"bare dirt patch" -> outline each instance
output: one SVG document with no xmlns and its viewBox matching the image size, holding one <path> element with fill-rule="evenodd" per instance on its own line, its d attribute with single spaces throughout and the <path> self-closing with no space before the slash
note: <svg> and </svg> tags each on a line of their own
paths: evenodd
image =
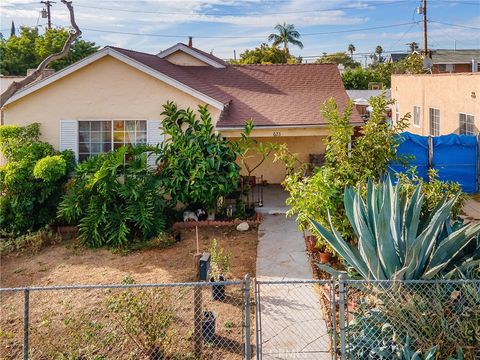
<svg viewBox="0 0 480 360">
<path fill-rule="evenodd" d="M 196 251 L 195 229 L 181 230 L 181 241 L 167 248 L 143 250 L 123 255 L 104 249 L 93 250 L 84 248 L 74 240 L 50 246 L 34 254 L 8 255 L 1 259 L 1 287 L 43 286 L 82 284 L 115 284 L 131 278 L 137 283 L 165 283 L 194 281 L 193 255 Z M 125 306 L 134 306 L 129 299 L 126 305 L 123 297 L 127 296 L 125 290 L 94 289 L 90 290 L 65 290 L 49 292 L 30 292 L 30 339 L 32 358 L 63 358 L 70 354 L 74 358 L 110 359 L 129 358 L 148 359 L 152 350 L 143 333 L 129 334 L 121 318 L 122 310 L 112 310 L 111 302 Z M 203 344 L 202 358 L 215 359 L 240 359 L 243 353 L 243 295 L 240 285 L 226 287 L 226 298 L 222 301 L 212 301 L 210 287 L 202 288 L 202 309 L 213 311 L 216 316 L 216 336 L 213 342 Z M 194 295 L 193 287 L 186 288 L 152 289 L 135 292 L 144 303 L 146 298 L 152 305 L 145 308 L 141 316 L 151 317 L 150 313 L 159 303 L 166 302 L 173 312 L 169 334 L 169 341 L 161 346 L 167 359 L 193 359 L 193 303 Z M 218 247 L 231 252 L 231 273 L 227 274 L 228 280 L 242 280 L 245 274 L 255 275 L 257 228 L 241 233 L 231 227 L 199 228 L 200 251 L 208 251 L 212 239 L 217 239 Z M 23 293 L 0 293 L 0 358 L 18 358 L 22 352 Z M 123 321 L 132 321 L 128 316 Z"/>
</svg>

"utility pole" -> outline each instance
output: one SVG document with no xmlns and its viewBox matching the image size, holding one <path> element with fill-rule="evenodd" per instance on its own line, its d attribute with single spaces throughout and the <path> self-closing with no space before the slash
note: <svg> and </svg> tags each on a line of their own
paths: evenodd
<svg viewBox="0 0 480 360">
<path fill-rule="evenodd" d="M 51 29 L 51 5 L 55 3 L 54 1 L 46 0 L 45 1 L 41 1 L 39 2 L 46 5 L 46 16 L 47 17 L 48 21 L 48 29 Z M 43 17 L 45 17 L 45 16 L 43 16 L 44 12 L 42 12 L 42 18 Z"/>
<path fill-rule="evenodd" d="M 424 32 L 424 50 L 425 58 L 429 57 L 428 47 L 427 40 L 427 0 L 423 0 L 423 14 Z"/>
</svg>

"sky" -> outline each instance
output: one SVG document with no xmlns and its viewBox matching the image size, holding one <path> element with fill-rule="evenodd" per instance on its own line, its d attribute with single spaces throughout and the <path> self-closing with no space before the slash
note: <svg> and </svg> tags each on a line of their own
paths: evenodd
<svg viewBox="0 0 480 360">
<path fill-rule="evenodd" d="M 423 16 L 416 13 L 416 8 L 421 3 L 417 0 L 213 0 L 141 0 L 117 1 L 73 0 L 77 22 L 83 33 L 83 39 L 95 42 L 101 46 L 112 45 L 152 53 L 156 53 L 178 42 L 188 42 L 188 36 L 193 36 L 193 45 L 225 59 L 233 58 L 235 49 L 237 56 L 246 49 L 251 49 L 266 41 L 276 24 L 283 23 L 293 24 L 300 33 L 304 48 L 292 48 L 291 53 L 310 61 L 326 52 L 345 51 L 350 43 L 355 46 L 358 61 L 381 45 L 385 53 L 405 51 L 408 43 L 414 41 L 423 46 Z M 427 0 L 429 48 L 480 48 L 480 0 Z M 0 31 L 8 38 L 12 19 L 16 26 L 39 26 L 43 30 L 46 26 L 46 20 L 39 15 L 43 6 L 39 1 L 23 0 L 0 0 Z M 69 26 L 67 9 L 58 0 L 52 7 L 52 22 L 54 26 Z"/>
</svg>

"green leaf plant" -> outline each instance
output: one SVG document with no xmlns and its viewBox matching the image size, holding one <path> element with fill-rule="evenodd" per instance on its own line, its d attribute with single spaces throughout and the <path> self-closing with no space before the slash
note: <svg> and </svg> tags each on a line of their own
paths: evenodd
<svg viewBox="0 0 480 360">
<path fill-rule="evenodd" d="M 393 184 L 388 176 L 384 181 L 377 185 L 369 180 L 364 201 L 361 189 L 356 190 L 352 187 L 347 187 L 344 194 L 344 203 L 345 211 L 358 243 L 354 245 L 349 244 L 335 228 L 329 216 L 331 232 L 312 218 L 311 223 L 320 236 L 364 279 L 383 280 L 431 279 L 438 276 L 449 277 L 455 276 L 471 267 L 480 266 L 480 247 L 470 245 L 479 239 L 480 224 L 471 223 L 466 225 L 451 222 L 451 212 L 457 198 L 443 198 L 432 211 L 422 213 L 422 208 L 425 197 L 422 193 L 422 186 L 418 184 L 411 197 L 401 193 L 401 183 Z"/>
</svg>

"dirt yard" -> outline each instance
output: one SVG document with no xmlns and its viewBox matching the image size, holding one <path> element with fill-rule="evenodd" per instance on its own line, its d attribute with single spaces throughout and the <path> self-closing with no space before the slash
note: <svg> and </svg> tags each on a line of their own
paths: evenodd
<svg viewBox="0 0 480 360">
<path fill-rule="evenodd" d="M 107 290 L 103 289 L 65 290 L 45 292 L 31 291 L 30 296 L 30 331 L 31 357 L 40 359 L 55 358 L 116 359 L 124 358 L 147 359 L 152 358 L 152 353 L 164 354 L 158 358 L 179 359 L 194 359 L 194 287 L 171 287 L 159 289 L 128 290 L 122 289 Z M 194 281 L 193 255 L 196 251 L 195 229 L 181 230 L 181 240 L 169 248 L 143 250 L 123 255 L 104 249 L 93 250 L 85 248 L 73 240 L 50 246 L 34 254 L 8 255 L 1 259 L 1 287 L 43 286 L 83 284 L 115 284 L 133 280 L 137 283 L 165 283 Z M 216 316 L 216 335 L 210 342 L 204 343 L 201 358 L 216 359 L 241 359 L 243 352 L 243 298 L 242 285 L 226 286 L 226 298 L 221 301 L 213 301 L 211 287 L 201 287 L 202 311 L 212 311 Z M 200 251 L 208 251 L 212 239 L 217 239 L 218 247 L 231 252 L 231 272 L 227 276 L 228 280 L 242 280 L 245 274 L 255 275 L 256 250 L 258 238 L 256 228 L 240 233 L 233 227 L 199 228 Z M 22 350 L 23 292 L 0 293 L 0 359 L 19 358 Z M 166 313 L 170 314 L 169 325 L 164 332 L 159 332 L 155 325 L 155 341 L 151 338 L 149 320 Z"/>
</svg>

